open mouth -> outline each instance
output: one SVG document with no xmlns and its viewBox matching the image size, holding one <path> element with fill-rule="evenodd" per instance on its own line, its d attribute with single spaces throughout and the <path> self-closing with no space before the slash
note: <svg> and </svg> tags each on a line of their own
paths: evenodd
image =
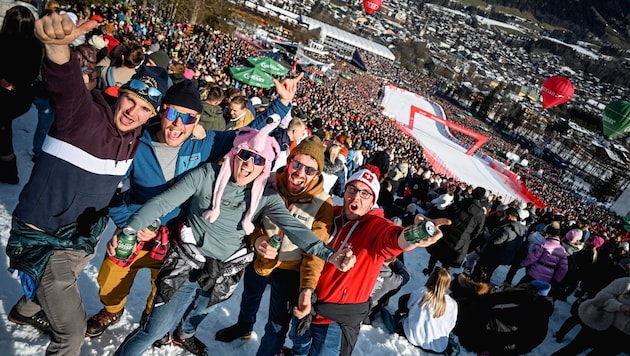
<svg viewBox="0 0 630 356">
<path fill-rule="evenodd" d="M 291 176 L 290 183 L 294 186 L 298 187 L 302 187 L 305 183 L 305 179 L 294 174 L 294 175 Z"/>
<path fill-rule="evenodd" d="M 246 167 L 241 167 L 240 174 L 240 175 L 242 178 L 246 178 L 250 176 L 252 172 L 252 170 Z"/>
<path fill-rule="evenodd" d="M 123 125 L 128 126 L 133 125 L 135 122 L 132 118 L 125 114 L 122 114 L 120 120 L 120 121 Z"/>
<path fill-rule="evenodd" d="M 184 133 L 183 131 L 174 129 L 168 129 L 167 132 L 167 137 L 171 139 L 177 139 L 181 137 Z"/>
</svg>

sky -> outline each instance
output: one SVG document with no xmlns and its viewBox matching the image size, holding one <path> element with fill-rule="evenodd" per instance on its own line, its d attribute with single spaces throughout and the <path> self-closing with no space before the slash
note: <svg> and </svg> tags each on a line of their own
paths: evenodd
<svg viewBox="0 0 630 356">
<path fill-rule="evenodd" d="M 8 321 L 6 316 L 23 293 L 16 273 L 8 273 L 8 257 L 3 252 L 0 260 L 0 355 L 44 355 L 49 338 L 29 326 L 19 326 Z M 268 308 L 268 290 L 264 295 L 252 336 L 250 340 L 237 340 L 231 343 L 221 343 L 214 340 L 215 331 L 235 323 L 238 315 L 242 284 L 240 284 L 232 298 L 214 307 L 199 327 L 197 337 L 207 345 L 211 354 L 226 355 L 235 354 L 246 356 L 255 354 L 262 336 Z M 34 108 L 13 122 L 15 152 L 17 156 L 20 184 L 16 186 L 0 183 L 0 244 L 4 252 L 7 243 L 11 221 L 11 213 L 17 204 L 18 196 L 32 169 L 31 154 L 32 135 L 36 126 L 36 112 Z M 99 338 L 86 339 L 81 351 L 81 356 L 94 355 L 104 356 L 111 355 L 126 336 L 137 327 L 150 287 L 148 270 L 143 270 L 138 275 L 120 322 L 112 326 Z M 388 333 L 381 319 L 377 318 L 371 326 L 362 326 L 357 344 L 353 355 L 358 356 L 366 355 L 383 356 L 406 355 L 422 355 L 419 351 L 409 344 L 404 337 Z M 78 282 L 88 318 L 103 308 L 98 297 L 97 275 L 105 253 L 105 246 L 114 230 L 111 224 L 103 235 L 95 256 L 82 273 Z M 404 286 L 401 292 L 392 298 L 387 308 L 391 313 L 395 312 L 399 296 L 413 291 L 423 286 L 427 278 L 420 272 L 426 267 L 429 255 L 422 247 L 406 254 L 405 261 L 412 276 L 410 282 Z M 552 336 L 569 314 L 570 303 L 575 299 L 571 295 L 568 302 L 555 302 L 554 312 L 550 319 L 549 330 L 545 341 L 528 355 L 545 356 L 560 348 Z M 160 348 L 149 349 L 144 355 L 187 355 L 183 349 L 171 345 Z M 503 280 L 508 267 L 502 266 L 493 275 L 492 282 L 499 285 Z M 570 340 L 578 331 L 575 327 L 565 340 Z M 522 268 L 513 280 L 519 281 L 523 274 Z M 462 348 L 460 355 L 476 355 Z M 460 273 L 461 269 L 452 269 L 452 273 Z M 290 339 L 285 344 L 290 347 Z"/>
</svg>

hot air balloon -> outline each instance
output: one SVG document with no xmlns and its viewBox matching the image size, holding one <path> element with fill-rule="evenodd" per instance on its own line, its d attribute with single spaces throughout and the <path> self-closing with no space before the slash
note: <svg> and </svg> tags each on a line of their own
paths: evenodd
<svg viewBox="0 0 630 356">
<path fill-rule="evenodd" d="M 552 76 L 543 82 L 542 93 L 542 104 L 544 109 L 546 109 L 565 103 L 571 99 L 574 94 L 574 88 L 572 83 L 567 79 L 561 76 Z"/>
<path fill-rule="evenodd" d="M 366 14 L 371 15 L 373 14 L 381 8 L 382 2 L 381 0 L 363 0 L 364 12 L 365 10 Z"/>
<path fill-rule="evenodd" d="M 611 139 L 630 131 L 630 102 L 618 100 L 620 101 L 611 101 L 606 107 L 604 111 L 602 120 L 603 122 L 603 132 L 605 136 Z"/>
</svg>

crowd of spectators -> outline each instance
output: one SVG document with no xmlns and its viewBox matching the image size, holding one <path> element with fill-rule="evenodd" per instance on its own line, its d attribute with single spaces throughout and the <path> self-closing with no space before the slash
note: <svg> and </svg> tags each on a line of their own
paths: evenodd
<svg viewBox="0 0 630 356">
<path fill-rule="evenodd" d="M 381 114 L 378 98 L 384 84 L 403 83 L 406 88 L 428 98 L 442 106 L 447 119 L 490 138 L 478 151 L 498 162 L 505 163 L 519 176 L 524 187 L 555 211 L 568 216 L 578 217 L 606 227 L 615 224 L 619 219 L 597 203 L 586 201 L 583 194 L 578 194 L 564 179 L 566 172 L 539 158 L 509 140 L 463 108 L 434 94 L 440 82 L 423 72 L 412 72 L 365 52 L 360 52 L 369 72 L 362 72 L 332 53 L 319 59 L 334 63 L 333 69 L 315 81 L 316 74 L 310 73 L 310 79 L 301 82 L 292 114 L 304 119 L 312 129 L 322 129 L 325 133 L 325 141 L 336 140 L 353 150 L 361 150 L 365 158 L 378 151 L 387 151 L 392 165 L 404 161 L 411 167 L 409 177 L 420 168 L 430 165 L 422 156 L 422 148 L 414 138 L 404 135 L 392 120 Z M 261 48 L 271 49 L 267 43 L 259 43 L 255 46 L 241 36 L 236 36 L 215 30 L 210 26 L 192 25 L 185 21 L 167 21 L 152 11 L 135 12 L 121 5 L 93 7 L 92 12 L 98 14 L 114 26 L 117 38 L 135 41 L 143 44 L 147 52 L 158 50 L 166 52 L 173 63 L 183 64 L 197 84 L 202 93 L 216 86 L 222 87 L 225 92 L 236 91 L 247 97 L 272 97 L 273 91 L 245 85 L 231 78 L 228 71 L 231 66 L 243 65 L 248 57 L 257 55 Z M 504 154 L 508 152 L 516 152 L 530 163 L 527 167 L 507 161 Z M 452 130 L 451 135 L 468 145 L 474 144 L 471 138 Z M 284 56 L 289 62 L 294 60 L 288 52 Z M 349 74 L 351 79 L 345 79 L 340 74 Z M 466 177 L 457 177 L 465 183 Z M 440 177 L 444 181 L 451 177 Z"/>
</svg>

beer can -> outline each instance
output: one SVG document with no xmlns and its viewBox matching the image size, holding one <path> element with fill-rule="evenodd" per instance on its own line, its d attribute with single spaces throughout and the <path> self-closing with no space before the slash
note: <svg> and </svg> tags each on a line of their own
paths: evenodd
<svg viewBox="0 0 630 356">
<path fill-rule="evenodd" d="M 150 225 L 146 228 L 153 232 L 155 232 L 161 225 L 161 220 L 158 218 Z"/>
<path fill-rule="evenodd" d="M 430 221 L 423 221 L 420 225 L 408 227 L 404 232 L 405 240 L 411 243 L 414 243 L 418 241 L 424 240 L 435 235 L 436 233 L 436 228 L 434 224 Z"/>
<path fill-rule="evenodd" d="M 282 237 L 280 235 L 276 234 L 275 234 L 270 238 L 269 243 L 269 245 L 276 249 L 279 249 L 280 246 L 282 241 Z"/>
<path fill-rule="evenodd" d="M 128 258 L 132 253 L 135 247 L 137 239 L 136 231 L 133 228 L 126 226 L 118 236 L 118 245 L 116 249 L 115 258 L 120 260 L 124 260 Z"/>
</svg>

